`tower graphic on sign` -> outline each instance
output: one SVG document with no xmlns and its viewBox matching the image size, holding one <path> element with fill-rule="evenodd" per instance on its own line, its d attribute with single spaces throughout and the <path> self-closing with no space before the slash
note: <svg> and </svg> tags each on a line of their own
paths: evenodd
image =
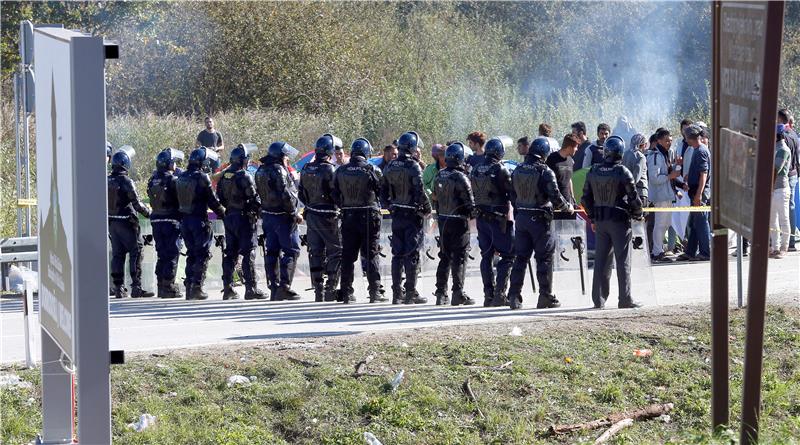
<svg viewBox="0 0 800 445">
<path fill-rule="evenodd" d="M 54 77 L 51 86 L 51 111 L 50 115 L 51 125 L 52 164 L 51 169 L 49 205 L 48 213 L 41 231 L 39 239 L 41 274 L 42 325 L 59 345 L 66 354 L 72 356 L 72 322 L 73 318 L 72 295 L 72 265 L 68 251 L 67 240 L 61 214 L 58 181 L 59 159 L 57 152 L 58 135 L 57 130 L 57 108 Z"/>
</svg>

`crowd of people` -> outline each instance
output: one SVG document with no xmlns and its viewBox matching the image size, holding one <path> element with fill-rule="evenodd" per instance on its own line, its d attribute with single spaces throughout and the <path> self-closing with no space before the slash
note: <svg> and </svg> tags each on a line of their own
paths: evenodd
<svg viewBox="0 0 800 445">
<path fill-rule="evenodd" d="M 667 128 L 659 128 L 649 136 L 636 132 L 623 116 L 613 130 L 605 123 L 596 126 L 596 140 L 590 140 L 585 122 L 575 122 L 560 141 L 553 138 L 551 125 L 540 124 L 537 137 L 517 138 L 516 149 L 523 162 L 504 159 L 515 143 L 506 136 L 490 137 L 479 130 L 468 135 L 465 143 L 456 140 L 430 146 L 431 165 L 422 162 L 423 141 L 416 131 L 404 132 L 374 159 L 372 143 L 363 137 L 352 142 L 348 159 L 341 139 L 327 132 L 316 140 L 313 159 L 296 172 L 290 162 L 299 152 L 285 141 L 272 142 L 251 172 L 255 144 L 241 144 L 229 151 L 227 168 L 220 168 L 220 158 L 226 151 L 223 139 L 209 116 L 183 171 L 175 165 L 184 160 L 182 151 L 167 147 L 156 156 L 156 168 L 146 187 L 151 208 L 141 202 L 129 174 L 132 155 L 124 150 L 106 152 L 112 167 L 108 182 L 109 228 L 112 250 L 112 293 L 116 298 L 155 296 L 141 286 L 141 252 L 144 245 L 136 213 L 150 218 L 157 256 L 157 293 L 159 298 L 182 298 L 184 294 L 175 281 L 182 243 L 186 246 L 185 294 L 187 300 L 207 300 L 204 283 L 213 240 L 209 209 L 222 220 L 225 228 L 222 268 L 223 300 L 238 299 L 233 280 L 237 268 L 245 286 L 244 299 L 296 300 L 301 297 L 291 288 L 302 243 L 298 225 L 305 221 L 310 273 L 316 302 L 355 302 L 353 285 L 355 262 L 361 257 L 370 303 L 386 302 L 378 265 L 380 228 L 383 208 L 391 214 L 391 300 L 393 304 L 427 304 L 417 288 L 425 218 L 433 217 L 438 227 L 439 260 L 434 294 L 437 305 L 475 305 L 464 286 L 472 219 L 477 230 L 484 306 L 521 307 L 525 273 L 533 257 L 538 285 L 537 309 L 560 307 L 552 286 L 555 241 L 551 226 L 552 219 L 586 220 L 589 249 L 595 253 L 592 298 L 595 308 L 603 308 L 608 297 L 612 265 L 616 262 L 620 308 L 638 308 L 630 292 L 632 221 L 646 219 L 652 262 L 707 261 L 710 256 L 710 231 L 707 211 L 688 212 L 688 221 L 681 225 L 667 209 L 678 206 L 708 206 L 711 196 L 712 161 L 709 149 L 709 131 L 705 123 L 683 120 L 676 139 Z M 800 145 L 790 112 L 779 110 L 771 218 L 771 257 L 778 259 L 795 249 L 794 193 L 800 166 Z M 258 288 L 255 261 L 257 247 L 262 246 L 269 294 Z M 124 266 L 127 255 L 130 263 L 131 291 L 124 286 Z"/>
</svg>

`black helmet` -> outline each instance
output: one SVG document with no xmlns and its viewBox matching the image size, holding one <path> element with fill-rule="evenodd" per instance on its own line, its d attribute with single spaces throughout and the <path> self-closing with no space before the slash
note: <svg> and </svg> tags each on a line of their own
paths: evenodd
<svg viewBox="0 0 800 445">
<path fill-rule="evenodd" d="M 399 153 L 409 155 L 411 155 L 417 152 L 425 146 L 417 133 L 413 131 L 409 131 L 401 135 L 397 142 L 398 148 Z"/>
<path fill-rule="evenodd" d="M 131 160 L 135 154 L 135 150 L 129 145 L 124 145 L 118 149 L 116 153 L 113 154 L 111 161 L 112 168 L 114 167 L 128 171 L 130 170 L 132 165 Z"/>
<path fill-rule="evenodd" d="M 362 156 L 368 159 L 371 155 L 372 150 L 372 146 L 370 142 L 365 138 L 357 138 L 351 145 L 351 156 Z"/>
<path fill-rule="evenodd" d="M 625 142 L 621 137 L 617 136 L 612 136 L 605 140 L 603 148 L 603 159 L 608 162 L 618 163 L 621 162 L 625 149 Z"/>
<path fill-rule="evenodd" d="M 251 153 L 257 149 L 256 144 L 240 144 L 231 151 L 229 161 L 231 165 L 235 167 L 240 168 L 246 165 L 251 156 Z"/>
<path fill-rule="evenodd" d="M 173 169 L 176 162 L 184 159 L 184 154 L 182 151 L 169 147 L 162 150 L 156 157 L 156 166 L 157 170 L 162 171 Z"/>
<path fill-rule="evenodd" d="M 201 146 L 192 151 L 189 157 L 188 166 L 190 168 L 200 169 L 206 172 L 210 172 L 216 170 L 219 166 L 219 158 L 216 152 L 205 147 Z"/>
<path fill-rule="evenodd" d="M 316 155 L 323 156 L 333 157 L 336 149 L 341 149 L 343 145 L 341 139 L 329 133 L 325 133 L 315 142 L 315 151 Z"/>
<path fill-rule="evenodd" d="M 541 136 L 534 139 L 531 143 L 528 153 L 544 161 L 547 157 L 551 151 L 550 140 L 545 137 Z"/>
<path fill-rule="evenodd" d="M 498 159 L 503 159 L 505 152 L 510 149 L 513 145 L 513 141 L 510 137 L 506 136 L 498 136 L 500 137 L 495 137 L 486 142 L 484 149 L 485 155 L 491 157 Z"/>
<path fill-rule="evenodd" d="M 296 149 L 286 142 L 282 141 L 276 141 L 271 144 L 268 148 L 268 155 L 277 158 L 281 159 L 284 157 L 294 158 L 298 152 Z"/>
<path fill-rule="evenodd" d="M 448 167 L 459 167 L 464 163 L 465 159 L 465 147 L 463 143 L 459 142 L 454 142 L 447 147 L 445 151 L 445 162 Z"/>
</svg>

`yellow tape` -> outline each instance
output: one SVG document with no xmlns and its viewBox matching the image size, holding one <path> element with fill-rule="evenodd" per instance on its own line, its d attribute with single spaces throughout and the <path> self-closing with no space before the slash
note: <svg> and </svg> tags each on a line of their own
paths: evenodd
<svg viewBox="0 0 800 445">
<path fill-rule="evenodd" d="M 37 199 L 33 198 L 28 198 L 26 199 L 18 199 L 17 204 L 18 207 L 29 207 L 36 206 L 37 204 Z"/>
</svg>

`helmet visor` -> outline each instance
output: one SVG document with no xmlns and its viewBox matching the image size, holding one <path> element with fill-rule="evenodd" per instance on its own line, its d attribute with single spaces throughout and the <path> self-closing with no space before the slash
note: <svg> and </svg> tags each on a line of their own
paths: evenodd
<svg viewBox="0 0 800 445">
<path fill-rule="evenodd" d="M 285 143 L 282 149 L 284 155 L 291 160 L 292 160 L 298 156 L 299 152 L 297 149 L 287 143 Z"/>
<path fill-rule="evenodd" d="M 254 143 L 242 143 L 244 144 L 240 144 L 244 147 L 245 151 L 245 155 L 248 157 L 252 155 L 252 153 L 256 152 L 258 149 L 257 145 Z"/>
<path fill-rule="evenodd" d="M 128 157 L 129 159 L 133 159 L 136 153 L 134 148 L 132 146 L 128 145 L 123 145 L 116 151 L 125 153 Z"/>
<path fill-rule="evenodd" d="M 183 151 L 174 149 L 170 149 L 170 154 L 172 159 L 176 164 L 181 163 L 185 160 L 185 155 Z"/>
</svg>

